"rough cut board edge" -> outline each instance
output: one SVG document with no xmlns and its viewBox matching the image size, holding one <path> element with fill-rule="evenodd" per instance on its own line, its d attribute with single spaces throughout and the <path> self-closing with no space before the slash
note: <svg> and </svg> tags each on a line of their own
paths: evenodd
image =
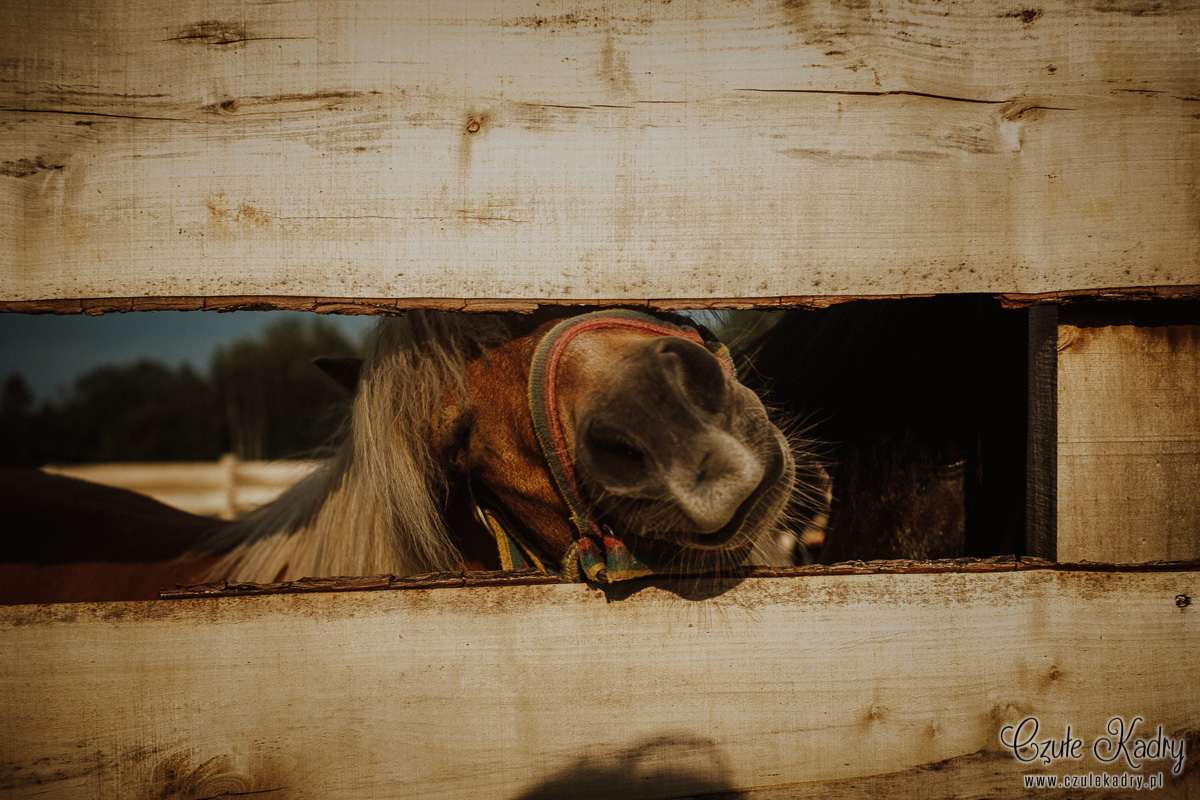
<svg viewBox="0 0 1200 800">
<path fill-rule="evenodd" d="M 408 298 L 404 299 L 261 295 L 205 297 L 153 297 L 0 301 L 0 313 L 53 314 L 63 315 L 80 314 L 95 315 L 136 311 L 244 311 L 295 310 L 329 314 L 366 315 L 389 315 L 420 308 L 451 311 L 532 313 L 541 306 L 608 306 L 613 305 L 645 307 L 657 310 L 810 308 L 816 309 L 859 300 L 904 299 L 933 296 L 929 294 L 904 294 L 900 295 L 780 296 L 733 298 L 589 299 L 582 300 L 553 298 L 525 299 Z M 995 294 L 1003 307 L 1018 308 L 1048 304 L 1096 300 L 1133 300 L 1200 299 L 1200 284 L 1177 286 L 1120 287 L 1022 294 Z"/>
<path fill-rule="evenodd" d="M 1015 556 L 998 556 L 986 559 L 965 558 L 924 561 L 892 560 L 843 562 L 838 564 L 795 567 L 766 567 L 748 568 L 739 572 L 727 571 L 713 577 L 737 580 L 748 578 L 791 578 L 889 574 L 995 573 L 1034 570 L 1050 570 L 1062 572 L 1200 572 L 1200 560 L 1173 562 L 1162 561 L 1133 564 L 1114 564 L 1093 562 L 1059 563 L 1038 558 Z M 528 569 L 514 571 L 450 572 L 399 577 L 392 575 L 352 577 L 308 578 L 293 581 L 261 584 L 224 582 L 184 585 L 162 590 L 159 595 L 165 599 L 181 599 L 278 594 L 380 590 L 515 586 L 553 584 L 563 582 L 556 576 Z M 1191 599 L 1181 595 L 1180 606 L 1191 604 Z M 649 578 L 639 582 L 667 580 L 671 578 Z"/>
</svg>

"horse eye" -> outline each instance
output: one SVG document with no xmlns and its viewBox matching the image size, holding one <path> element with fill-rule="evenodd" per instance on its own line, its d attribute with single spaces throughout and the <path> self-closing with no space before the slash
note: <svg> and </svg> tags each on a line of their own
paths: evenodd
<svg viewBox="0 0 1200 800">
<path fill-rule="evenodd" d="M 472 429 L 472 420 L 468 415 L 464 414 L 454 421 L 444 440 L 443 449 L 447 462 L 464 471 L 467 469 L 470 440 Z"/>
<path fill-rule="evenodd" d="M 469 442 L 471 431 L 471 425 L 470 421 L 464 418 L 460 418 L 455 424 L 451 434 L 452 442 L 455 447 L 466 447 Z"/>
</svg>

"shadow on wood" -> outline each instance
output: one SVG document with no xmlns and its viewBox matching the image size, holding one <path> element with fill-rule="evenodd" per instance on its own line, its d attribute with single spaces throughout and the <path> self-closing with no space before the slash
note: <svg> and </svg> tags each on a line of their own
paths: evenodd
<svg viewBox="0 0 1200 800">
<path fill-rule="evenodd" d="M 684 733 L 653 738 L 615 752 L 586 755 L 569 767 L 517 795 L 516 800 L 556 800 L 567 796 L 580 800 L 606 800 L 610 798 L 671 798 L 701 796 L 708 798 L 739 797 L 727 775 L 726 758 L 711 740 Z"/>
</svg>

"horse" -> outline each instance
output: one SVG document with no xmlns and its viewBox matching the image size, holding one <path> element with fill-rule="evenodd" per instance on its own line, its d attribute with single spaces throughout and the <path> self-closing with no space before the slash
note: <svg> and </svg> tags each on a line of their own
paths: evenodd
<svg viewBox="0 0 1200 800">
<path fill-rule="evenodd" d="M 570 314 L 547 308 L 533 315 L 467 314 L 418 309 L 379 321 L 363 361 L 325 361 L 322 368 L 355 396 L 344 442 L 321 468 L 245 519 L 222 524 L 97 488 L 71 491 L 66 478 L 0 482 L 4 508 L 34 502 L 23 552 L 1 553 L 0 582 L 5 601 L 152 599 L 165 581 L 276 581 L 315 577 L 534 567 L 569 579 L 609 583 L 648 575 L 701 573 L 748 563 L 783 564 L 786 532 L 821 516 L 820 468 L 813 443 L 780 428 L 756 394 L 739 381 L 729 351 L 706 330 L 678 316 L 608 308 Z M 109 533 L 115 513 L 120 535 L 90 540 L 86 559 L 77 558 L 79 540 L 93 530 Z M 89 495 L 83 513 L 73 495 Z M 98 494 L 107 494 L 114 507 L 105 510 Z M 157 542 L 139 552 L 140 540 Z"/>
</svg>

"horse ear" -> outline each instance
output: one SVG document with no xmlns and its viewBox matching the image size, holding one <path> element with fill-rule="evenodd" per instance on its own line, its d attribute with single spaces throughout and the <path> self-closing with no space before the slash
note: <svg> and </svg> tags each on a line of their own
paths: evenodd
<svg viewBox="0 0 1200 800">
<path fill-rule="evenodd" d="M 323 371 L 332 380 L 352 395 L 356 393 L 357 385 L 359 381 L 363 359 L 352 357 L 318 357 L 313 359 L 312 363 Z"/>
</svg>

